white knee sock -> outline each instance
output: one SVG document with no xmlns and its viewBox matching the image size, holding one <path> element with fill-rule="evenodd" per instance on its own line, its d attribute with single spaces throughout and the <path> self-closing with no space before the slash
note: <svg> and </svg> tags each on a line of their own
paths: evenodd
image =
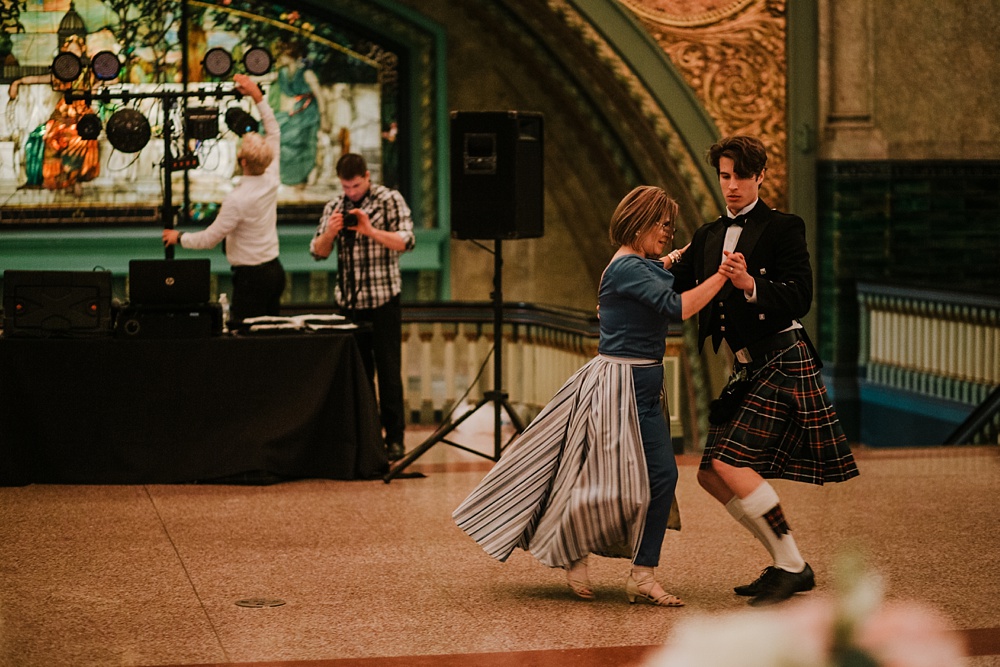
<svg viewBox="0 0 1000 667">
<path fill-rule="evenodd" d="M 747 514 L 739 497 L 734 495 L 733 497 L 725 506 L 727 510 L 733 518 L 752 534 L 756 539 L 764 545 L 773 559 L 775 555 L 767 538 L 760 530 L 755 522 L 750 519 Z"/>
<path fill-rule="evenodd" d="M 783 514 L 778 495 L 771 485 L 765 481 L 747 496 L 739 500 L 748 523 L 752 523 L 756 530 L 750 530 L 764 545 L 774 560 L 775 567 L 791 572 L 801 572 L 805 567 L 805 562 L 800 553 Z"/>
</svg>

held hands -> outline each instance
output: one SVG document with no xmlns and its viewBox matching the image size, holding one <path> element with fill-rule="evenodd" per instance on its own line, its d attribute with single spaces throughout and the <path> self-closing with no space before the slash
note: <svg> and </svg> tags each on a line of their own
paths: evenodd
<svg viewBox="0 0 1000 667">
<path fill-rule="evenodd" d="M 749 293 L 755 287 L 754 279 L 748 274 L 745 256 L 741 253 L 736 252 L 724 251 L 724 259 L 719 268 L 719 273 L 730 280 L 735 287 Z"/>
</svg>

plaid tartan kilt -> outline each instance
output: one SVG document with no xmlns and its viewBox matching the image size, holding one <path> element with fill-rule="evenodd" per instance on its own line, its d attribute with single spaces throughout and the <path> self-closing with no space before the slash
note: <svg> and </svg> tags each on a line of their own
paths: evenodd
<svg viewBox="0 0 1000 667">
<path fill-rule="evenodd" d="M 711 426 L 700 466 L 706 470 L 713 458 L 737 467 L 749 467 L 765 478 L 779 478 L 821 485 L 827 482 L 842 482 L 858 475 L 858 469 L 837 416 L 830 402 L 818 368 L 804 342 L 800 341 L 786 350 L 776 352 L 757 373 L 754 382 L 734 416 L 724 424 Z"/>
</svg>

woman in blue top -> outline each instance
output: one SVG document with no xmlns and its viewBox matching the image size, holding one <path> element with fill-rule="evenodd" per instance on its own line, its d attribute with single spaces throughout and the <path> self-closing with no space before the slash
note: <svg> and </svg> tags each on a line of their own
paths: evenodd
<svg viewBox="0 0 1000 667">
<path fill-rule="evenodd" d="M 543 564 L 566 569 L 569 586 L 582 599 L 594 598 L 587 574 L 588 554 L 632 558 L 633 566 L 625 587 L 629 602 L 646 601 L 659 606 L 682 606 L 682 600 L 665 592 L 652 575 L 658 561 L 678 477 L 662 402 L 663 358 L 669 321 L 688 318 L 706 305 L 726 282 L 723 271 L 734 259 L 729 256 L 716 273 L 682 295 L 675 292 L 669 268 L 682 250 L 659 259 L 672 237 L 678 205 L 658 187 L 638 186 L 621 201 L 612 217 L 609 234 L 618 249 L 602 276 L 599 292 L 600 337 L 599 354 L 573 375 L 518 439 L 508 447 L 490 472 L 453 514 L 456 523 L 494 557 L 504 562 L 516 546 L 529 551 Z"/>
</svg>

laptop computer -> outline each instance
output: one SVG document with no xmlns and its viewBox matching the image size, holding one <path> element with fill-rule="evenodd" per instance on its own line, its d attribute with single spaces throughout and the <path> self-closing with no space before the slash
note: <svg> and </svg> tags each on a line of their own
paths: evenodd
<svg viewBox="0 0 1000 667">
<path fill-rule="evenodd" d="M 210 285 L 211 263 L 209 259 L 194 259 L 129 260 L 129 304 L 141 306 L 179 306 L 208 303 L 210 299 Z"/>
</svg>

